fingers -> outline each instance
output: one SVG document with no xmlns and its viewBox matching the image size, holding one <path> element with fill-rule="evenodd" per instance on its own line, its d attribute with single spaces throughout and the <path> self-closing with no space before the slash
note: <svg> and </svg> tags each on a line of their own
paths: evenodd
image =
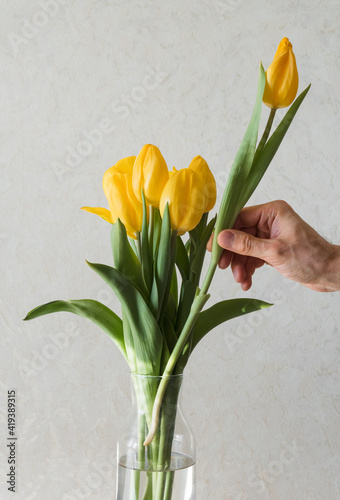
<svg viewBox="0 0 340 500">
<path fill-rule="evenodd" d="M 209 252 L 211 252 L 212 251 L 212 247 L 214 234 L 211 235 L 206 247 Z"/>
<path fill-rule="evenodd" d="M 228 230 L 223 230 L 218 236 L 217 240 L 219 245 L 223 248 L 237 254 L 245 256 L 251 256 L 270 262 L 275 248 L 275 244 L 272 240 L 255 237 L 248 233 L 242 231 Z"/>
<path fill-rule="evenodd" d="M 252 285 L 252 277 L 255 273 L 256 265 L 253 258 L 248 258 L 245 266 L 246 276 L 245 280 L 242 282 L 241 286 L 244 291 L 246 291 L 250 289 Z"/>
<path fill-rule="evenodd" d="M 244 231 L 251 235 L 266 238 L 267 236 L 263 233 L 264 234 L 258 232 L 256 227 L 252 227 L 248 228 L 245 228 Z M 213 241 L 214 236 L 213 233 L 210 237 L 206 246 L 207 250 L 210 252 L 212 251 Z"/>
<path fill-rule="evenodd" d="M 242 283 L 246 278 L 246 271 L 245 267 L 246 261 L 246 257 L 237 254 L 233 254 L 232 256 L 231 263 L 231 268 L 234 278 L 237 283 Z"/>
<path fill-rule="evenodd" d="M 224 250 L 221 256 L 218 264 L 220 269 L 226 269 L 230 264 L 232 256 L 232 253 L 226 250 Z"/>
<path fill-rule="evenodd" d="M 254 274 L 256 269 L 262 267 L 265 263 L 259 259 L 237 255 L 238 254 L 233 254 L 231 263 L 231 267 L 235 281 L 241 284 L 242 290 L 246 291 L 250 289 L 252 285 L 252 277 Z"/>
</svg>

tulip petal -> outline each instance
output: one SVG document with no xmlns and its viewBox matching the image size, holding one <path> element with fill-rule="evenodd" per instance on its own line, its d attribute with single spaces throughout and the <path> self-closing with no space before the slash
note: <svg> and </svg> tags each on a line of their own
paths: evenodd
<svg viewBox="0 0 340 500">
<path fill-rule="evenodd" d="M 191 169 L 186 168 L 173 173 L 173 174 L 167 182 L 163 190 L 160 202 L 160 211 L 162 218 L 166 203 L 168 203 L 171 223 L 171 227 L 176 230 L 179 236 L 195 228 L 199 222 L 204 212 L 205 204 L 204 185 L 200 175 Z"/>
<path fill-rule="evenodd" d="M 113 176 L 107 195 L 108 202 L 114 221 L 115 221 L 119 218 L 125 226 L 129 235 L 133 234 L 140 231 L 142 227 L 143 208 L 134 195 L 132 188 L 132 179 L 131 175 L 122 173 L 117 173 Z"/>
<path fill-rule="evenodd" d="M 133 169 L 132 182 L 134 193 L 137 199 L 142 203 L 142 197 L 141 192 L 143 191 L 147 205 L 158 207 L 163 188 L 169 177 L 169 175 L 166 163 L 158 147 L 147 143 L 141 150 L 136 159 Z"/>
<path fill-rule="evenodd" d="M 193 170 L 199 175 L 200 175 L 204 185 L 205 203 L 204 213 L 209 212 L 214 207 L 216 200 L 217 192 L 215 179 L 206 161 L 200 156 L 195 156 L 191 162 L 188 168 Z"/>
<path fill-rule="evenodd" d="M 109 191 L 113 176 L 117 173 L 122 173 L 132 175 L 133 166 L 136 158 L 135 156 L 129 156 L 131 157 L 126 157 L 120 160 L 113 166 L 106 170 L 103 177 L 103 190 L 107 198 L 108 196 L 108 191 Z"/>
<path fill-rule="evenodd" d="M 106 221 L 112 224 L 114 223 L 110 210 L 104 208 L 98 207 L 82 207 L 81 209 L 90 213 L 96 214 Z"/>
<path fill-rule="evenodd" d="M 271 108 L 281 108 L 289 106 L 295 99 L 298 89 L 299 80 L 295 56 L 292 49 L 292 45 L 286 37 L 281 40 L 273 61 L 266 71 L 266 84 L 263 96 L 263 102 Z"/>
</svg>

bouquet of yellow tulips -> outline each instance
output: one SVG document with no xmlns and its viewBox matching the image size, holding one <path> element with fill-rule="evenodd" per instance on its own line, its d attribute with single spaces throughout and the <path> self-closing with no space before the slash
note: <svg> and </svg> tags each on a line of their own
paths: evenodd
<svg viewBox="0 0 340 500">
<path fill-rule="evenodd" d="M 169 171 L 165 160 L 157 146 L 146 144 L 137 155 L 124 158 L 104 173 L 103 188 L 109 208 L 82 207 L 86 211 L 96 214 L 112 225 L 111 240 L 114 266 L 87 263 L 109 286 L 121 302 L 122 318 L 106 306 L 94 300 L 55 301 L 33 309 L 25 319 L 32 319 L 42 315 L 59 311 L 68 311 L 90 319 L 110 336 L 127 362 L 133 374 L 161 377 L 156 389 L 146 385 L 136 385 L 137 400 L 143 409 L 144 417 L 139 429 L 138 461 L 140 468 L 164 472 L 170 469 L 173 429 L 163 430 L 174 417 L 160 410 L 166 398 L 176 401 L 178 394 L 167 390 L 171 375 L 182 373 L 193 350 L 204 336 L 218 325 L 228 320 L 269 306 L 266 302 L 249 298 L 224 300 L 203 310 L 209 298 L 209 289 L 222 251 L 217 242 L 217 236 L 221 230 L 232 227 L 239 212 L 249 199 L 266 171 L 309 88 L 305 89 L 294 102 L 298 86 L 298 76 L 295 59 L 289 39 L 283 38 L 267 73 L 260 64 L 256 101 L 251 119 L 231 169 L 218 214 L 209 220 L 209 213 L 216 202 L 216 184 L 207 162 L 200 156 L 195 156 L 187 168 Z M 140 498 L 136 479 L 135 499 L 168 500 L 172 498 L 171 477 L 164 473 L 157 481 L 151 481 Z M 258 132 L 262 102 L 271 108 L 267 125 L 258 143 Z M 210 264 L 202 281 L 201 277 L 207 242 L 214 231 L 214 235 Z M 292 105 L 269 138 L 276 109 Z"/>
</svg>

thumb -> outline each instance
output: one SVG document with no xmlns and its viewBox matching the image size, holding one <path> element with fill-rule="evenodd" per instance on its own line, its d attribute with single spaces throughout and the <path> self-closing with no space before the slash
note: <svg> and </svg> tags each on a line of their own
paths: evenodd
<svg viewBox="0 0 340 500">
<path fill-rule="evenodd" d="M 224 230 L 219 233 L 217 240 L 218 244 L 223 248 L 238 254 L 248 256 L 259 258 L 268 262 L 270 261 L 272 245 L 272 241 L 267 239 L 258 238 L 242 231 L 232 230 Z"/>
</svg>

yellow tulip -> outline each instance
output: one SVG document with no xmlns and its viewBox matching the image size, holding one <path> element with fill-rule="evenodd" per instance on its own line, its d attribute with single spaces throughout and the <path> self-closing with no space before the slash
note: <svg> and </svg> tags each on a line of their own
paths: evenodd
<svg viewBox="0 0 340 500">
<path fill-rule="evenodd" d="M 147 204 L 156 207 L 158 207 L 163 188 L 168 180 L 169 179 L 169 175 L 166 163 L 159 149 L 155 146 L 147 144 L 141 150 L 136 159 L 133 167 L 132 182 L 134 192 L 137 199 L 142 203 L 142 189 Z"/>
<path fill-rule="evenodd" d="M 196 172 L 201 178 L 203 182 L 204 187 L 205 203 L 204 213 L 210 211 L 214 207 L 216 200 L 216 184 L 215 179 L 206 161 L 200 156 L 195 156 L 191 162 L 188 168 Z"/>
<path fill-rule="evenodd" d="M 192 169 L 187 168 L 178 171 L 174 171 L 165 185 L 160 200 L 159 210 L 162 216 L 167 202 L 168 204 L 172 230 L 173 229 L 177 230 L 179 236 L 195 228 L 199 222 L 204 212 L 206 205 L 206 201 L 204 193 L 204 185 L 201 176 Z"/>
<path fill-rule="evenodd" d="M 288 38 L 284 37 L 281 41 L 273 60 L 266 72 L 266 83 L 263 98 L 264 103 L 271 108 L 281 108 L 289 106 L 294 100 L 297 93 L 299 80 L 296 62 L 291 43 L 290 43 Z"/>
<path fill-rule="evenodd" d="M 131 156 L 121 160 L 115 165 L 106 171 L 103 178 L 103 187 L 109 206 L 110 210 L 99 207 L 83 207 L 82 209 L 98 215 L 107 221 L 113 224 L 119 218 L 126 228 L 127 233 L 130 237 L 135 238 L 135 233 L 141 231 L 142 225 L 143 210 L 142 205 L 136 198 L 132 186 L 132 171 L 136 156 Z"/>
<path fill-rule="evenodd" d="M 107 196 L 107 191 L 110 185 L 112 179 L 115 174 L 119 173 L 132 175 L 133 168 L 134 162 L 136 158 L 135 156 L 131 156 L 122 159 L 118 161 L 115 165 L 111 167 L 104 173 L 103 180 L 103 189 L 106 196 Z"/>
</svg>

